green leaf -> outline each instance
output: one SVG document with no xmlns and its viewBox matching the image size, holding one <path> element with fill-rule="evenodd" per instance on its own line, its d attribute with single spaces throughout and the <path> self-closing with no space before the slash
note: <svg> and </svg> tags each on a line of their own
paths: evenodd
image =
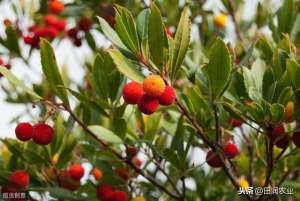
<svg viewBox="0 0 300 201">
<path fill-rule="evenodd" d="M 136 54 L 140 53 L 140 49 L 139 40 L 137 32 L 136 27 L 132 14 L 125 8 L 121 6 L 117 5 L 116 6 L 116 20 L 115 29 L 123 43 L 134 53 Z"/>
<path fill-rule="evenodd" d="M 150 9 L 144 9 L 142 12 L 141 11 L 137 17 L 136 23 L 137 25 L 137 29 L 140 39 L 141 37 L 142 42 L 143 40 L 148 38 L 148 28 L 150 12 Z"/>
<path fill-rule="evenodd" d="M 78 201 L 83 201 L 87 199 L 87 198 L 77 194 L 69 190 L 63 188 L 55 187 L 48 187 L 47 190 L 50 194 L 51 197 L 57 198 L 61 200 Z"/>
<path fill-rule="evenodd" d="M 287 105 L 288 101 L 291 100 L 294 96 L 294 91 L 293 93 L 292 87 L 287 87 L 285 88 L 281 91 L 281 92 L 277 102 L 282 104 L 283 105 Z"/>
<path fill-rule="evenodd" d="M 186 6 L 183 11 L 179 22 L 175 36 L 174 42 L 174 46 L 170 57 L 169 67 L 171 74 L 170 76 L 173 80 L 176 75 L 178 71 L 179 70 L 187 52 L 190 40 L 190 22 L 188 14 L 188 9 Z"/>
<path fill-rule="evenodd" d="M 262 37 L 263 38 L 259 38 L 255 45 L 256 47 L 260 52 L 261 58 L 268 60 L 271 60 L 272 59 L 273 51 L 271 46 L 266 38 Z"/>
<path fill-rule="evenodd" d="M 141 82 L 144 80 L 143 75 L 138 70 L 135 65 L 126 58 L 124 57 L 120 51 L 116 50 L 109 50 L 109 53 L 113 60 L 118 70 L 123 74 L 129 78 L 134 81 Z"/>
<path fill-rule="evenodd" d="M 107 142 L 111 143 L 118 144 L 122 143 L 122 139 L 120 138 L 111 131 L 101 126 L 97 125 L 92 125 L 87 127 L 93 132 L 94 133 L 95 133 L 98 138 Z"/>
<path fill-rule="evenodd" d="M 8 26 L 6 29 L 6 34 L 7 38 L 5 42 L 6 42 L 6 45 L 8 49 L 12 52 L 18 54 L 16 55 L 21 55 L 19 46 L 18 41 L 18 34 L 15 29 L 11 26 Z"/>
<path fill-rule="evenodd" d="M 101 28 L 105 36 L 115 45 L 119 48 L 124 50 L 129 51 L 127 47 L 125 46 L 121 40 L 118 35 L 111 27 L 106 21 L 106 20 L 100 17 L 97 17 L 99 21 L 100 25 Z"/>
<path fill-rule="evenodd" d="M 173 165 L 178 168 L 182 167 L 181 166 L 181 161 L 180 161 L 178 156 L 175 151 L 176 150 L 171 149 L 167 148 L 169 149 L 165 149 L 163 155 L 164 153 L 164 156 L 166 159 L 167 160 Z"/>
<path fill-rule="evenodd" d="M 148 142 L 152 142 L 154 139 L 156 134 L 157 134 L 160 127 L 160 123 L 162 118 L 162 114 L 157 112 L 157 113 L 154 114 L 148 117 L 147 122 L 147 124 L 145 124 L 145 134 L 144 139 L 150 141 Z"/>
<path fill-rule="evenodd" d="M 280 122 L 284 115 L 284 110 L 285 110 L 284 106 L 278 103 L 274 103 L 276 104 L 272 104 L 270 108 L 270 109 L 272 120 L 275 123 Z"/>
<path fill-rule="evenodd" d="M 164 61 L 164 44 L 165 32 L 161 14 L 159 8 L 154 4 L 156 3 L 152 3 L 151 7 L 151 11 L 149 19 L 148 32 L 148 40 L 150 53 L 152 61 L 161 69 L 162 69 Z"/>
<path fill-rule="evenodd" d="M 300 88 L 300 78 L 299 80 L 300 74 L 300 66 L 295 60 L 289 59 L 286 62 L 286 67 L 289 77 L 290 77 L 293 84 L 296 89 Z"/>
<path fill-rule="evenodd" d="M 69 103 L 66 89 L 65 88 L 64 84 L 57 65 L 55 55 L 53 49 L 48 41 L 44 39 L 41 39 L 40 45 L 41 51 L 41 58 L 42 68 L 48 83 L 49 83 L 50 88 L 62 101 L 66 106 L 69 106 Z"/>
<path fill-rule="evenodd" d="M 227 47 L 224 42 L 220 39 L 218 38 L 211 47 L 209 59 L 209 64 L 206 65 L 203 70 L 206 74 L 209 81 L 211 93 L 213 97 L 216 97 L 221 95 L 221 93 L 224 89 L 230 77 L 231 68 L 231 60 L 229 51 Z"/>
<path fill-rule="evenodd" d="M 16 86 L 21 88 L 24 91 L 33 97 L 33 98 L 38 99 L 42 99 L 42 97 L 41 97 L 32 90 L 26 86 L 24 82 L 16 77 L 11 71 L 6 68 L 2 66 L 0 66 L 0 73 L 4 75 L 10 82 Z"/>
<path fill-rule="evenodd" d="M 294 2 L 294 0 L 284 0 L 283 3 L 278 12 L 278 29 L 280 33 L 291 33 L 295 20 L 297 11 Z"/>
</svg>

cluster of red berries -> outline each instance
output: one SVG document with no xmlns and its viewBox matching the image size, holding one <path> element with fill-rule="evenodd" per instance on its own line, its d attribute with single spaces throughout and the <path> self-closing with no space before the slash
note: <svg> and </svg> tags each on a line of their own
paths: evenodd
<svg viewBox="0 0 300 201">
<path fill-rule="evenodd" d="M 25 170 L 17 170 L 13 172 L 12 173 L 9 177 L 8 182 L 10 183 L 6 186 L 2 187 L 1 192 L 4 193 L 14 193 L 12 194 L 19 192 L 23 190 L 28 186 L 30 182 L 30 178 L 28 174 Z M 12 200 L 21 201 L 25 201 L 25 199 L 21 198 L 15 198 Z"/>
<path fill-rule="evenodd" d="M 239 151 L 236 145 L 230 142 L 225 145 L 219 155 L 221 156 L 218 156 L 214 150 L 210 150 L 207 154 L 206 157 L 206 161 L 210 167 L 217 168 L 222 166 L 222 161 L 220 157 L 224 158 L 227 157 L 228 159 L 232 159 L 236 157 L 239 153 Z"/>
<path fill-rule="evenodd" d="M 153 113 L 158 109 L 159 105 L 167 106 L 173 104 L 176 98 L 176 94 L 174 88 L 170 86 L 166 86 L 164 80 L 160 76 L 156 75 L 150 75 L 144 80 L 143 84 L 135 82 L 131 82 L 125 85 L 123 89 L 123 97 L 126 103 L 131 104 L 137 104 L 140 111 L 145 114 L 149 115 Z"/>
<path fill-rule="evenodd" d="M 271 137 L 272 140 L 277 147 L 282 149 L 286 149 L 292 140 L 295 145 L 296 146 L 300 148 L 300 132 L 294 132 L 291 138 L 287 133 L 286 134 L 283 124 L 279 125 L 274 128 L 273 129 Z"/>
<path fill-rule="evenodd" d="M 114 190 L 112 186 L 107 184 L 101 184 L 97 189 L 97 198 L 102 201 L 128 201 L 128 197 L 127 192 L 119 190 Z"/>
<path fill-rule="evenodd" d="M 39 42 L 41 37 L 51 40 L 55 39 L 59 33 L 61 33 L 65 30 L 66 24 L 66 20 L 58 17 L 56 16 L 59 14 L 64 10 L 64 5 L 61 1 L 55 0 L 51 0 L 48 4 L 48 8 L 49 14 L 47 14 L 44 18 L 43 23 L 39 25 L 34 25 L 28 28 L 28 30 L 29 34 L 24 36 L 23 37 L 25 43 L 35 48 L 39 48 Z"/>
<path fill-rule="evenodd" d="M 91 29 L 93 21 L 92 20 L 92 19 L 84 17 L 85 18 L 82 18 L 78 21 L 77 26 L 70 29 L 67 32 L 68 37 L 70 38 L 75 46 L 80 47 L 82 44 L 82 39 L 80 35 L 80 31 L 87 32 Z"/>
<path fill-rule="evenodd" d="M 4 60 L 1 58 L 0 59 L 0 67 L 4 67 L 8 69 L 12 68 L 10 67 L 12 66 L 8 63 L 5 64 Z M 3 76 L 0 72 L 0 77 L 2 77 Z"/>
<path fill-rule="evenodd" d="M 26 122 L 22 122 L 24 123 L 19 123 L 15 129 L 15 133 L 17 138 L 22 141 L 27 141 L 31 139 L 37 144 L 42 145 L 46 145 L 51 143 L 54 138 L 54 131 L 52 127 L 44 123 L 38 123 L 33 126 L 30 123 Z"/>
</svg>

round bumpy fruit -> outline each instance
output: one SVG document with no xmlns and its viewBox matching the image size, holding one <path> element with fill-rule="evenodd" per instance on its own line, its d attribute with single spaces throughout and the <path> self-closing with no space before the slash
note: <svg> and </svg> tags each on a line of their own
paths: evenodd
<svg viewBox="0 0 300 201">
<path fill-rule="evenodd" d="M 146 201 L 145 198 L 140 196 L 141 197 L 135 197 L 130 201 Z"/>
<path fill-rule="evenodd" d="M 139 110 L 143 113 L 149 115 L 155 112 L 157 109 L 159 105 L 159 102 L 157 98 L 150 96 L 146 94 L 145 95 L 144 94 L 140 100 L 139 99 L 138 106 Z"/>
<path fill-rule="evenodd" d="M 93 168 L 92 173 L 93 177 L 94 175 L 95 180 L 98 180 L 102 179 L 103 175 L 103 174 L 101 170 L 97 168 Z"/>
<path fill-rule="evenodd" d="M 224 28 L 226 26 L 227 22 L 227 16 L 224 14 L 220 14 L 214 17 L 214 24 L 219 28 Z"/>
<path fill-rule="evenodd" d="M 223 150 L 226 156 L 230 159 L 235 158 L 239 153 L 239 151 L 236 145 L 232 143 L 229 143 L 225 145 Z"/>
<path fill-rule="evenodd" d="M 97 198 L 102 201 L 109 201 L 109 200 L 112 196 L 114 192 L 113 193 L 113 189 L 110 185 L 104 184 L 100 185 L 97 189 Z"/>
<path fill-rule="evenodd" d="M 285 149 L 288 145 L 290 141 L 290 139 L 289 135 L 285 133 L 284 126 L 282 125 L 278 125 L 280 126 L 275 127 L 272 132 L 272 136 L 271 137 L 273 141 L 276 145 L 278 147 L 282 149 Z"/>
<path fill-rule="evenodd" d="M 141 84 L 136 82 L 131 82 L 127 84 L 126 84 L 123 89 L 123 97 L 126 103 L 131 104 L 137 104 L 141 98 L 144 94 L 144 92 Z"/>
<path fill-rule="evenodd" d="M 156 75 L 150 75 L 144 80 L 143 85 L 143 89 L 145 93 L 149 95 L 154 97 L 158 97 L 163 94 L 164 91 L 166 86 L 165 85 L 164 81 L 160 76 Z"/>
<path fill-rule="evenodd" d="M 92 26 L 92 20 L 88 18 L 83 18 L 79 20 L 78 25 L 79 29 L 86 32 L 90 30 Z"/>
<path fill-rule="evenodd" d="M 207 161 L 208 165 L 214 168 L 217 168 L 222 166 L 222 163 L 220 159 L 217 154 L 214 154 L 216 153 L 212 150 L 210 150 L 207 154 L 206 159 L 206 163 Z"/>
<path fill-rule="evenodd" d="M 51 0 L 48 5 L 48 8 L 49 12 L 56 14 L 61 14 L 59 13 L 63 12 L 64 8 L 64 5 L 61 1 L 57 0 Z"/>
<path fill-rule="evenodd" d="M 293 142 L 295 145 L 296 146 L 299 148 L 300 148 L 300 132 L 295 132 L 292 137 L 293 141 Z"/>
<path fill-rule="evenodd" d="M 294 118 L 294 103 L 293 101 L 289 101 L 286 106 L 284 116 L 284 120 L 287 122 L 292 122 Z"/>
<path fill-rule="evenodd" d="M 17 170 L 15 171 L 10 175 L 9 180 L 10 184 L 14 187 L 19 189 L 23 189 L 27 187 L 30 181 L 30 180 L 29 176 L 27 172 L 23 170 Z"/>
<path fill-rule="evenodd" d="M 54 137 L 54 132 L 52 127 L 44 123 L 39 123 L 35 125 L 34 124 L 33 131 L 33 139 L 35 143 L 42 145 L 46 145 L 51 143 Z"/>
<path fill-rule="evenodd" d="M 240 127 L 243 123 L 243 122 L 239 120 L 234 118 L 230 118 L 229 121 L 230 125 L 233 127 Z"/>
<path fill-rule="evenodd" d="M 19 123 L 16 128 L 15 131 L 16 136 L 19 140 L 23 141 L 27 141 L 31 139 L 33 136 L 33 126 L 29 123 L 25 122 L 23 123 Z"/>
<path fill-rule="evenodd" d="M 159 103 L 162 105 L 167 106 L 173 104 L 176 98 L 176 93 L 173 87 L 169 86 L 166 86 L 164 91 L 162 95 L 160 96 L 159 97 Z"/>
<path fill-rule="evenodd" d="M 115 191 L 109 200 L 110 201 L 128 201 L 128 196 L 126 192 L 122 191 Z"/>
<path fill-rule="evenodd" d="M 63 170 L 64 171 L 60 171 L 59 175 L 61 187 L 62 187 L 69 190 L 74 191 L 80 188 L 80 181 L 76 180 L 73 179 L 70 175 L 69 171 Z"/>
<path fill-rule="evenodd" d="M 74 164 L 70 166 L 69 169 L 70 176 L 75 180 L 79 180 L 83 177 L 84 173 L 84 169 L 81 164 Z"/>
</svg>

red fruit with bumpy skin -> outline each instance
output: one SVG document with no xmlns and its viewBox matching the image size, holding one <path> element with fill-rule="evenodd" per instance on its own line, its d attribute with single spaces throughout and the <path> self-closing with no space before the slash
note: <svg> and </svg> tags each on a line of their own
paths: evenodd
<svg viewBox="0 0 300 201">
<path fill-rule="evenodd" d="M 54 137 L 54 132 L 52 127 L 44 123 L 39 123 L 35 125 L 34 124 L 33 131 L 33 139 L 35 143 L 42 145 L 46 145 L 51 143 Z"/>
<path fill-rule="evenodd" d="M 79 180 L 83 177 L 84 173 L 84 169 L 81 164 L 74 164 L 70 166 L 69 171 L 71 177 L 75 180 Z"/>
<path fill-rule="evenodd" d="M 109 200 L 112 196 L 114 192 L 113 193 L 113 189 L 110 185 L 104 184 L 100 185 L 97 189 L 97 198 L 102 201 L 109 201 Z"/>
<path fill-rule="evenodd" d="M 47 35 L 50 39 L 54 39 L 57 35 L 58 33 L 56 29 L 52 27 L 48 27 L 47 30 Z"/>
<path fill-rule="evenodd" d="M 223 150 L 226 156 L 230 159 L 235 158 L 239 153 L 239 151 L 236 145 L 232 143 L 229 143 L 225 145 Z"/>
<path fill-rule="evenodd" d="M 88 18 L 83 18 L 79 20 L 78 25 L 79 29 L 85 31 L 85 32 L 90 30 L 92 26 L 92 20 Z"/>
<path fill-rule="evenodd" d="M 110 201 L 128 201 L 128 196 L 126 192 L 122 191 L 115 191 L 115 193 L 114 191 L 112 195 L 109 200 Z"/>
<path fill-rule="evenodd" d="M 293 141 L 293 142 L 295 145 L 296 146 L 299 148 L 300 148 L 300 132 L 295 132 L 292 137 Z"/>
<path fill-rule="evenodd" d="M 135 157 L 138 153 L 138 149 L 135 147 L 128 147 L 127 150 L 127 156 L 131 158 Z"/>
<path fill-rule="evenodd" d="M 67 35 L 71 38 L 76 38 L 78 34 L 79 30 L 79 29 L 75 27 L 76 28 L 72 28 L 67 31 Z"/>
<path fill-rule="evenodd" d="M 17 170 L 15 171 L 10 175 L 9 180 L 10 184 L 14 187 L 19 189 L 23 189 L 27 187 L 30 181 L 30 180 L 29 176 L 27 172 L 23 170 Z"/>
<path fill-rule="evenodd" d="M 133 164 L 137 167 L 140 168 L 142 166 L 142 162 L 139 158 L 135 157 L 132 159 Z"/>
<path fill-rule="evenodd" d="M 229 122 L 232 127 L 240 127 L 243 123 L 243 122 L 239 120 L 234 118 L 230 118 Z"/>
<path fill-rule="evenodd" d="M 290 137 L 285 133 L 284 126 L 282 125 L 278 125 L 280 126 L 275 127 L 272 132 L 271 138 L 276 145 L 278 147 L 284 149 L 288 146 L 290 139 Z"/>
<path fill-rule="evenodd" d="M 207 154 L 206 159 L 206 163 L 207 161 L 208 165 L 214 168 L 217 168 L 222 166 L 222 164 L 221 160 L 218 156 L 213 150 L 210 150 Z"/>
<path fill-rule="evenodd" d="M 64 9 L 64 5 L 61 1 L 57 0 L 51 0 L 48 5 L 48 8 L 49 12 L 56 14 L 60 14 Z"/>
<path fill-rule="evenodd" d="M 147 115 L 149 115 L 155 112 L 157 109 L 159 105 L 159 102 L 157 98 L 150 96 L 146 94 L 144 94 L 141 98 L 138 103 L 138 107 L 141 112 Z"/>
<path fill-rule="evenodd" d="M 46 15 L 44 19 L 45 23 L 50 26 L 55 26 L 56 22 L 57 24 L 58 18 L 57 20 L 56 16 L 52 15 Z"/>
<path fill-rule="evenodd" d="M 16 128 L 15 131 L 16 136 L 19 140 L 23 141 L 27 141 L 31 139 L 33 136 L 33 126 L 29 123 L 25 122 L 23 123 L 19 123 Z"/>
<path fill-rule="evenodd" d="M 141 84 L 136 82 L 131 82 L 127 84 L 126 84 L 123 89 L 123 97 L 126 103 L 131 104 L 137 104 L 143 95 L 144 94 L 143 89 Z"/>
<path fill-rule="evenodd" d="M 176 93 L 173 87 L 169 86 L 166 86 L 164 91 L 162 95 L 159 98 L 159 103 L 162 105 L 167 106 L 173 104 L 176 98 Z"/>
<path fill-rule="evenodd" d="M 32 45 L 33 43 L 33 37 L 29 36 L 24 36 L 24 38 L 23 39 L 25 44 Z"/>
<path fill-rule="evenodd" d="M 60 183 L 61 187 L 62 187 L 69 190 L 74 191 L 78 189 L 79 187 L 80 189 L 80 181 L 76 180 L 73 179 L 70 175 L 69 171 L 63 170 L 59 172 Z"/>
<path fill-rule="evenodd" d="M 62 19 L 63 20 L 58 20 L 54 25 L 55 28 L 59 31 L 64 31 L 66 26 L 66 21 Z"/>
</svg>

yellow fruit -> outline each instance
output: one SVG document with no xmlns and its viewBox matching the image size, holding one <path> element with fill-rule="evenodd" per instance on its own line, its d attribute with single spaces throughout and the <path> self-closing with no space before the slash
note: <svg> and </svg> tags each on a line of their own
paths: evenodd
<svg viewBox="0 0 300 201">
<path fill-rule="evenodd" d="M 227 22 L 227 16 L 224 14 L 220 14 L 214 17 L 214 22 L 215 26 L 217 26 L 219 28 L 224 28 L 226 26 Z"/>
<path fill-rule="evenodd" d="M 58 153 L 54 154 L 54 156 L 52 158 L 52 164 L 55 165 L 57 164 L 59 158 L 59 154 Z"/>
<path fill-rule="evenodd" d="M 0 155 L 2 156 L 4 163 L 4 164 L 8 164 L 8 163 L 10 159 L 11 154 L 10 153 L 7 147 L 3 145 L 1 148 L 0 146 L 1 150 L 1 154 Z"/>
<path fill-rule="evenodd" d="M 286 122 L 290 122 L 293 121 L 294 117 L 294 103 L 293 101 L 289 101 L 286 106 L 285 111 L 284 118 Z"/>
<path fill-rule="evenodd" d="M 239 180 L 239 183 L 240 187 L 245 189 L 249 188 L 249 184 L 247 180 L 243 177 L 242 176 Z"/>
<path fill-rule="evenodd" d="M 146 201 L 144 197 L 136 197 L 131 200 L 133 201 Z"/>
<path fill-rule="evenodd" d="M 165 89 L 165 84 L 163 79 L 158 75 L 150 75 L 144 80 L 143 85 L 143 89 L 145 93 L 149 95 L 154 97 L 158 97 L 158 96 L 162 95 Z"/>
</svg>

